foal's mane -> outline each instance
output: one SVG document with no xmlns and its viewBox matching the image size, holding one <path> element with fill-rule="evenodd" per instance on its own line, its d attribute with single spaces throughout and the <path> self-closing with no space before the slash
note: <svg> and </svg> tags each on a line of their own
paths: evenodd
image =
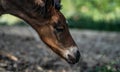
<svg viewBox="0 0 120 72">
<path fill-rule="evenodd" d="M 32 5 L 34 5 L 34 9 L 39 12 L 40 11 L 42 10 L 40 9 L 44 10 L 45 9 L 49 9 L 50 7 L 51 6 L 58 10 L 62 9 L 61 8 L 61 3 L 60 5 L 61 0 L 33 0 L 35 1 L 31 3 L 36 3 Z"/>
<path fill-rule="evenodd" d="M 54 8 L 59 11 L 61 8 L 61 3 L 60 5 L 61 1 L 62 0 L 31 0 L 35 2 L 31 2 L 35 4 L 33 4 L 33 8 L 34 12 L 38 12 L 37 13 L 45 18 L 48 17 L 50 17 L 51 13 L 50 15 L 51 11 L 51 7 Z"/>
<path fill-rule="evenodd" d="M 7 1 L 3 4 L 2 5 L 2 6 L 0 4 L 0 10 L 2 8 L 4 11 L 4 9 L 7 10 L 10 8 L 8 7 L 4 4 L 8 4 L 8 6 L 10 6 L 13 12 L 13 10 L 16 10 L 16 12 L 18 11 L 22 11 L 21 12 L 26 14 L 27 15 L 32 17 L 36 17 L 41 16 L 39 17 L 47 18 L 51 17 L 51 15 L 55 13 L 52 13 L 56 10 L 58 10 L 58 12 L 61 8 L 61 3 L 60 5 L 61 0 L 19 0 L 21 1 L 15 0 L 5 0 Z M 14 5 L 11 5 L 12 4 Z"/>
</svg>

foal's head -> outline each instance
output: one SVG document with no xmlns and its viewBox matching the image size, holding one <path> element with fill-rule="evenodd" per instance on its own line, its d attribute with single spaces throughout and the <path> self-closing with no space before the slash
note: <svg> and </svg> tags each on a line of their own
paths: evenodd
<svg viewBox="0 0 120 72">
<path fill-rule="evenodd" d="M 73 64 L 78 62 L 80 57 L 80 54 L 78 49 L 76 45 L 69 32 L 65 17 L 63 15 L 60 11 L 61 6 L 60 4 L 60 0 L 19 0 L 2 0 L 0 3 L 2 6 L 2 7 L 6 14 L 7 13 L 14 15 L 23 19 L 27 22 L 37 31 L 41 38 L 44 42 L 45 43 L 55 52 L 63 58 L 69 63 Z M 0 11 L 1 13 L 1 9 Z"/>
<path fill-rule="evenodd" d="M 74 41 L 69 32 L 67 22 L 66 24 L 66 20 L 62 13 L 59 11 L 61 7 L 59 2 L 61 1 L 58 0 L 54 0 L 54 2 L 52 6 L 53 7 L 48 8 L 51 10 L 49 11 L 50 17 L 46 18 L 47 21 L 45 25 L 40 26 L 39 30 L 38 31 L 42 40 L 55 52 L 63 58 L 69 63 L 73 64 L 79 61 L 80 55 L 79 51 Z"/>
</svg>

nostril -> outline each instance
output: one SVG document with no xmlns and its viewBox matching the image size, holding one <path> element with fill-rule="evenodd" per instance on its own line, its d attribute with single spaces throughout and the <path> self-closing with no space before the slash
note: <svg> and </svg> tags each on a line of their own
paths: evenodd
<svg viewBox="0 0 120 72">
<path fill-rule="evenodd" d="M 70 54 L 66 55 L 68 56 L 68 62 L 72 64 L 74 64 L 78 62 L 80 58 L 80 52 L 78 51 L 74 54 Z"/>
<path fill-rule="evenodd" d="M 80 56 L 80 52 L 78 50 L 76 53 L 76 57 L 79 58 Z"/>
<path fill-rule="evenodd" d="M 73 55 L 68 54 L 68 59 L 72 61 L 76 59 L 72 56 Z"/>
<path fill-rule="evenodd" d="M 64 54 L 66 54 L 65 57 L 68 63 L 73 64 L 77 63 L 79 60 L 81 56 L 79 50 L 77 48 L 73 48 L 69 50 L 66 50 L 68 51 Z"/>
</svg>

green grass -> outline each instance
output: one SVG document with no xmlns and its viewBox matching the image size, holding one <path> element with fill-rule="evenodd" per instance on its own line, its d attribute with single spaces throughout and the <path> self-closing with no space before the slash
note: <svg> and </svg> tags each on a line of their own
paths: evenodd
<svg viewBox="0 0 120 72">
<path fill-rule="evenodd" d="M 14 25 L 20 22 L 21 20 L 22 22 L 22 20 L 14 16 L 7 14 L 3 15 L 0 17 L 0 25 Z"/>
<path fill-rule="evenodd" d="M 95 21 L 91 18 L 86 18 L 82 17 L 84 18 L 78 18 L 77 20 L 73 18 L 69 18 L 68 21 L 69 23 L 69 27 L 72 28 L 85 29 L 97 30 L 104 31 L 120 31 L 120 21 L 119 20 L 107 22 L 102 20 L 100 21 Z"/>
<path fill-rule="evenodd" d="M 114 65 L 108 64 L 110 65 L 97 66 L 95 67 L 91 70 L 88 72 L 120 72 L 120 69 L 118 65 Z"/>
</svg>

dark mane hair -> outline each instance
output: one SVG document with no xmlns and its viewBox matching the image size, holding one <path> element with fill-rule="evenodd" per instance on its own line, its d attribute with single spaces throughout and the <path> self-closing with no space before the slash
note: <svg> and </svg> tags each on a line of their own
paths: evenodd
<svg viewBox="0 0 120 72">
<path fill-rule="evenodd" d="M 49 8 L 52 6 L 53 7 L 57 10 L 60 10 L 62 6 L 61 4 L 61 0 L 41 0 L 43 1 L 45 5 L 43 6 L 37 4 L 33 4 L 34 6 L 33 5 L 33 10 L 38 13 L 38 14 L 42 16 L 43 15 L 46 15 L 44 16 L 42 17 L 46 18 L 46 16 L 49 17 L 47 16 L 51 17 L 50 16 L 45 14 L 49 14 L 50 13 Z M 33 1 L 32 3 L 34 3 Z M 52 14 L 50 14 L 50 15 L 51 15 Z"/>
<path fill-rule="evenodd" d="M 62 6 L 61 4 L 61 0 L 54 0 L 54 3 L 55 9 L 60 10 Z"/>
</svg>

